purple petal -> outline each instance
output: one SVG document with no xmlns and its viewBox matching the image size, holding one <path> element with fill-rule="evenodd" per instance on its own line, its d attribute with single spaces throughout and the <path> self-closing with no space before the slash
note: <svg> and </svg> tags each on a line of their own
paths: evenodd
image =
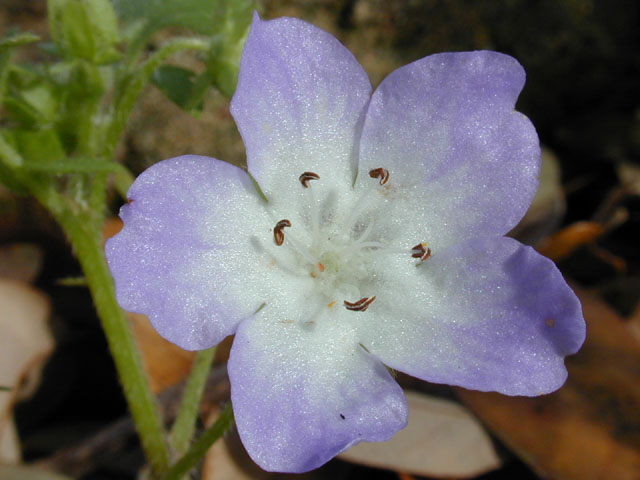
<svg viewBox="0 0 640 480">
<path fill-rule="evenodd" d="M 357 152 L 356 141 L 360 133 L 365 110 L 371 95 L 371 87 L 367 75 L 351 53 L 333 36 L 303 21 L 291 17 L 262 22 L 256 14 L 243 52 L 237 89 L 230 108 L 245 143 L 249 171 L 259 184 L 270 202 L 288 206 L 291 202 L 288 195 L 302 195 L 298 176 L 308 170 L 319 175 L 322 180 L 315 184 L 340 183 L 350 186 L 355 176 Z"/>
<path fill-rule="evenodd" d="M 496 391 L 507 394 L 532 396 L 554 391 L 564 383 L 567 375 L 563 359 L 579 349 L 585 339 L 585 326 L 579 301 L 551 260 L 510 238 L 484 238 L 457 245 L 427 260 L 416 268 L 418 274 L 398 281 L 393 285 L 395 295 L 381 294 L 370 310 L 375 317 L 361 334 L 361 341 L 367 349 L 391 367 L 428 381 L 456 385 L 483 391 Z"/>
<path fill-rule="evenodd" d="M 267 306 L 252 319 L 241 323 L 235 338 L 228 366 L 232 389 L 231 393 L 237 427 L 243 443 L 253 460 L 265 470 L 298 473 L 316 468 L 350 446 L 361 441 L 385 441 L 407 424 L 407 407 L 402 391 L 383 365 L 363 349 L 357 342 L 354 328 L 334 317 L 343 314 L 344 309 L 334 309 L 335 315 L 321 316 L 310 323 L 289 320 L 280 314 L 281 310 Z"/>
<path fill-rule="evenodd" d="M 495 52 L 480 51 L 432 55 L 396 70 L 386 78 L 374 93 L 366 117 L 362 139 L 358 182 L 360 186 L 373 181 L 366 173 L 372 168 L 384 168 L 391 172 L 385 198 L 393 200 L 392 211 L 378 226 L 379 231 L 393 232 L 400 231 L 413 242 L 426 241 L 435 250 L 478 236 L 505 234 L 518 222 L 531 202 L 537 186 L 540 155 L 539 141 L 534 128 L 526 117 L 514 110 L 514 105 L 525 80 L 525 72 L 515 59 Z"/>
<path fill-rule="evenodd" d="M 264 212 L 264 206 L 247 174 L 239 168 L 212 158 L 188 155 L 164 161 L 154 165 L 139 176 L 128 192 L 130 203 L 122 207 L 120 215 L 124 223 L 123 231 L 107 242 L 106 253 L 110 269 L 115 281 L 118 302 L 124 309 L 148 315 L 155 328 L 162 336 L 186 349 L 204 349 L 216 344 L 226 336 L 234 332 L 239 321 L 253 314 L 261 304 L 265 295 L 263 285 L 268 277 L 267 260 L 256 253 L 251 241 L 251 237 L 272 227 Z"/>
</svg>

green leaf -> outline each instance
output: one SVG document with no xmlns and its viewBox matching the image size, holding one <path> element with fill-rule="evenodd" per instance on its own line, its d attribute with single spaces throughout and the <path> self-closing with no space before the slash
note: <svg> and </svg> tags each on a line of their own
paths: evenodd
<svg viewBox="0 0 640 480">
<path fill-rule="evenodd" d="M 130 23 L 139 22 L 143 23 L 143 36 L 147 37 L 157 30 L 170 26 L 174 26 L 187 28 L 199 34 L 208 35 L 215 33 L 215 21 L 218 14 L 217 10 L 221 0 L 113 0 L 114 6 L 120 17 L 126 22 Z"/>
<path fill-rule="evenodd" d="M 5 49 L 10 49 L 19 46 L 28 44 L 33 43 L 39 40 L 38 36 L 32 33 L 28 32 L 15 32 L 6 36 L 0 40 L 0 50 Z"/>
<path fill-rule="evenodd" d="M 196 76 L 195 72 L 184 68 L 170 65 L 162 65 L 154 71 L 151 78 L 151 82 L 163 92 L 169 99 L 185 110 L 192 94 L 194 87 L 194 80 Z"/>
<path fill-rule="evenodd" d="M 258 6 L 256 0 L 219 0 L 218 13 L 216 24 L 216 35 L 207 59 L 207 70 L 214 84 L 223 94 L 229 98 L 233 95 L 236 87 L 241 55 L 247 38 L 252 20 L 253 13 Z"/>
<path fill-rule="evenodd" d="M 121 172 L 127 169 L 121 165 L 111 161 L 82 157 L 71 157 L 67 156 L 57 133 L 52 129 L 35 131 L 21 130 L 12 131 L 12 137 L 23 159 L 21 169 L 26 172 L 56 174 L 91 173 L 98 173 Z"/>
<path fill-rule="evenodd" d="M 7 133 L 0 132 L 0 182 L 8 188 L 16 193 L 25 194 L 29 191 L 22 183 L 17 174 L 17 170 L 24 163 L 19 153 L 15 150 L 14 145 L 11 144 L 13 140 Z"/>
<path fill-rule="evenodd" d="M 52 129 L 47 129 L 43 130 L 12 130 L 11 135 L 23 160 L 22 166 L 28 168 L 29 164 L 38 164 L 50 162 L 55 162 L 65 157 L 65 153 L 57 133 Z"/>
<path fill-rule="evenodd" d="M 48 9 L 51 35 L 54 41 L 65 55 L 86 60 L 95 64 L 103 64 L 115 61 L 119 58 L 119 54 L 115 47 L 119 41 L 118 23 L 114 9 L 109 0 L 49 0 Z"/>
<path fill-rule="evenodd" d="M 62 56 L 62 53 L 59 47 L 53 42 L 46 42 L 38 44 L 38 48 L 42 51 L 49 55 L 55 56 L 58 57 Z"/>
<path fill-rule="evenodd" d="M 26 127 L 32 127 L 54 122 L 57 116 L 59 106 L 55 88 L 50 79 L 35 69 L 10 64 L 7 74 L 5 88 L 5 94 L 2 102 L 9 120 Z"/>
<path fill-rule="evenodd" d="M 20 154 L 16 149 L 15 140 L 9 131 L 0 131 L 0 161 L 10 168 L 13 168 L 22 166 L 23 160 Z"/>
<path fill-rule="evenodd" d="M 114 102 L 115 119 L 110 125 L 107 132 L 106 145 L 115 146 L 124 128 L 128 116 L 142 90 L 148 82 L 155 70 L 161 66 L 166 59 L 176 52 L 187 50 L 206 52 L 210 49 L 210 42 L 199 38 L 190 37 L 186 38 L 173 38 L 163 45 L 147 59 L 132 73 L 124 78 Z"/>
<path fill-rule="evenodd" d="M 13 192 L 17 194 L 24 195 L 28 193 L 29 191 L 19 180 L 16 176 L 13 170 L 8 167 L 2 162 L 0 162 L 0 184 L 4 185 L 8 189 Z"/>
<path fill-rule="evenodd" d="M 114 162 L 90 158 L 74 157 L 67 157 L 59 160 L 42 162 L 38 161 L 25 163 L 24 168 L 29 171 L 45 173 L 60 174 L 87 173 L 112 173 L 120 172 L 126 168 L 119 164 Z"/>
<path fill-rule="evenodd" d="M 14 32 L 0 39 L 0 100 L 4 95 L 12 54 L 12 50 L 16 47 L 34 42 L 40 38 L 37 35 L 26 32 Z"/>
</svg>

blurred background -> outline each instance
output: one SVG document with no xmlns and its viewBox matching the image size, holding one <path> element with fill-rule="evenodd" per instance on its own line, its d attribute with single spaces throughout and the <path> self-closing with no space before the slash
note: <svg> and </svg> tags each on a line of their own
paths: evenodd
<svg viewBox="0 0 640 480">
<path fill-rule="evenodd" d="M 582 300 L 588 328 L 588 341 L 581 352 L 568 360 L 569 381 L 559 392 L 537 399 L 511 398 L 432 385 L 399 375 L 399 381 L 412 392 L 410 429 L 391 446 L 354 449 L 315 472 L 298 477 L 346 479 L 476 478 L 487 479 L 640 479 L 640 123 L 640 2 L 633 0 L 281 0 L 264 0 L 262 17 L 294 16 L 311 22 L 338 37 L 365 67 L 375 87 L 393 69 L 435 52 L 493 49 L 516 57 L 527 71 L 527 81 L 517 106 L 535 124 L 545 151 L 540 191 L 531 210 L 512 234 L 555 260 Z M 115 371 L 87 289 L 70 281 L 81 272 L 56 222 L 30 197 L 19 197 L 0 187 L 0 365 L 5 369 L 15 368 L 23 385 L 19 400 L 0 390 L 0 459 L 8 463 L 21 459 L 78 479 L 135 479 L 144 461 L 126 411 Z M 195 116 L 186 112 L 150 85 L 133 112 L 116 156 L 136 174 L 159 160 L 188 153 L 207 155 L 245 166 L 244 147 L 228 109 L 228 99 L 213 89 L 205 97 L 202 111 Z M 155 389 L 170 418 L 192 356 L 157 339 L 142 317 L 130 317 Z M 233 433 L 212 448 L 198 479 L 285 478 L 262 472 L 252 465 Z M 13 27 L 48 37 L 47 9 L 45 0 L 0 0 L 0 37 Z M 224 365 L 226 348 L 221 348 L 209 381 L 202 410 L 202 423 L 213 417 L 229 394 Z M 34 323 L 27 333 L 33 350 L 10 348 L 8 330 L 22 323 Z M 29 48 L 19 50 L 19 62 L 41 62 L 45 52 Z M 197 70 L 198 61 L 193 54 L 177 54 L 171 62 Z M 169 28 L 155 35 L 154 44 L 186 31 Z M 104 225 L 107 237 L 119 229 L 117 219 Z M 113 193 L 110 212 L 115 216 L 122 200 Z M 0 470 L 0 478 L 41 478 L 16 476 L 16 471 Z"/>
</svg>

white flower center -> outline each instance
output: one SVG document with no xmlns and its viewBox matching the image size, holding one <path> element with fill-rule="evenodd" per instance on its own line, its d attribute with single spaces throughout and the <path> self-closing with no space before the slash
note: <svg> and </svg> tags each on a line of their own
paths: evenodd
<svg viewBox="0 0 640 480">
<path fill-rule="evenodd" d="M 372 260 L 381 255 L 406 255 L 417 260 L 416 265 L 420 264 L 430 256 L 431 251 L 423 241 L 410 249 L 404 248 L 394 248 L 372 237 L 374 222 L 370 219 L 364 222 L 361 217 L 364 210 L 371 206 L 372 197 L 377 193 L 375 189 L 368 190 L 358 199 L 345 220 L 340 226 L 330 222 L 321 222 L 322 216 L 315 198 L 311 182 L 320 180 L 319 176 L 312 172 L 303 172 L 299 178 L 301 184 L 309 193 L 311 234 L 307 236 L 311 239 L 308 245 L 300 241 L 295 227 L 287 218 L 277 222 L 273 230 L 276 247 L 292 249 L 294 254 L 289 257 L 292 261 L 279 260 L 287 270 L 303 276 L 310 276 L 314 283 L 314 293 L 319 295 L 328 308 L 345 308 L 350 311 L 365 312 L 375 300 L 376 292 L 365 291 L 370 279 L 375 273 Z M 373 188 L 386 188 L 390 175 L 386 169 L 378 168 L 370 171 L 368 176 L 379 181 L 371 181 Z"/>
</svg>

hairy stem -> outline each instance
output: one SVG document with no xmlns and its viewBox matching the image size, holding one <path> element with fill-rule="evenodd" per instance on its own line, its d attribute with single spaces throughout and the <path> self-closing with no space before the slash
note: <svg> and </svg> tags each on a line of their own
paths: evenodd
<svg viewBox="0 0 640 480">
<path fill-rule="evenodd" d="M 196 356 L 188 379 L 183 394 L 179 410 L 171 432 L 170 442 L 174 455 L 181 456 L 185 454 L 192 439 L 199 410 L 199 406 L 209 372 L 215 355 L 216 347 L 198 352 Z"/>
<path fill-rule="evenodd" d="M 66 233 L 73 247 L 84 272 L 114 360 L 125 395 L 145 453 L 149 462 L 153 475 L 159 477 L 169 469 L 169 451 L 165 441 L 163 423 L 155 399 L 150 390 L 148 380 L 126 318 L 116 301 L 114 285 L 106 263 L 99 234 L 92 228 L 93 222 L 65 209 L 54 214 Z"/>
<path fill-rule="evenodd" d="M 205 431 L 191 447 L 187 453 L 175 464 L 171 468 L 167 474 L 163 477 L 163 480 L 180 480 L 203 458 L 209 448 L 230 428 L 233 423 L 233 412 L 230 402 L 224 408 L 215 423 Z"/>
</svg>

